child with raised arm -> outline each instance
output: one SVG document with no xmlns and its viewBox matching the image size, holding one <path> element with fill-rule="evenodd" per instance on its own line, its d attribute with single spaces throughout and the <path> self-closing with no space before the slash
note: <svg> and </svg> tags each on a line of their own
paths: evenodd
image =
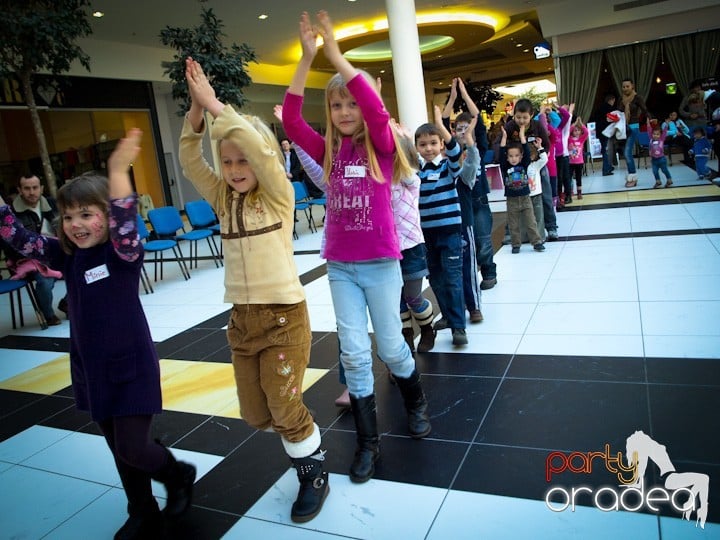
<svg viewBox="0 0 720 540">
<path fill-rule="evenodd" d="M 180 160 L 186 175 L 219 215 L 225 260 L 225 301 L 233 304 L 227 332 L 242 418 L 255 429 L 276 431 L 280 436 L 283 446 L 297 472 L 300 488 L 291 511 L 292 522 L 307 522 L 318 514 L 329 491 L 328 473 L 323 471 L 324 451 L 320 449 L 321 441 L 320 431 L 302 400 L 303 379 L 310 355 L 311 331 L 304 290 L 297 274 L 291 239 L 294 221 L 294 189 L 286 177 L 281 150 L 273 133 L 259 117 L 238 114 L 231 106 L 220 102 L 198 62 L 189 57 L 186 62 L 186 76 L 192 102 L 184 123 L 180 144 Z M 220 170 L 217 174 L 202 158 L 202 140 L 205 130 L 204 109 L 215 118 L 211 130 L 211 138 L 218 140 Z"/>
<path fill-rule="evenodd" d="M 651 120 L 647 118 L 647 131 L 650 135 L 648 152 L 651 158 L 652 169 L 655 180 L 654 188 L 658 188 L 662 186 L 659 172 L 661 169 L 666 178 L 666 182 L 665 187 L 671 187 L 673 183 L 671 175 L 667 166 L 667 159 L 664 152 L 664 145 L 668 130 L 667 126 L 663 123 L 662 127 L 658 124 L 653 125 Z"/>
<path fill-rule="evenodd" d="M 513 255 L 519 253 L 522 241 L 521 226 L 526 229 L 529 240 L 535 251 L 544 251 L 545 247 L 538 232 L 531 200 L 529 182 L 527 170 L 531 162 L 531 156 L 525 133 L 525 126 L 520 125 L 519 130 L 520 142 L 507 143 L 507 132 L 503 129 L 501 144 L 501 165 L 505 187 L 505 194 L 507 198 L 507 214 L 511 238 Z M 540 146 L 538 153 L 544 153 L 544 149 Z"/>
<path fill-rule="evenodd" d="M 341 361 L 344 367 L 357 434 L 357 448 L 350 469 L 350 480 L 363 483 L 374 475 L 374 464 L 379 456 L 379 446 L 370 337 L 367 331 L 367 310 L 372 320 L 379 355 L 391 371 L 404 399 L 410 435 L 415 438 L 426 437 L 431 430 L 426 400 L 411 352 L 402 336 L 399 312 L 402 278 L 399 262 L 400 248 L 394 222 L 391 201 L 391 184 L 409 176 L 412 172 L 403 153 L 399 149 L 388 115 L 369 75 L 357 70 L 344 58 L 334 37 L 332 24 L 327 13 L 322 11 L 317 14 L 317 27 L 312 27 L 308 13 L 302 13 L 300 21 L 300 37 L 303 54 L 284 100 L 282 117 L 284 130 L 294 141 L 301 141 L 304 149 L 317 163 L 323 163 L 327 188 L 327 210 L 325 222 L 327 269 L 341 349 Z M 330 79 L 326 88 L 326 106 L 327 126 L 325 139 L 311 128 L 301 116 L 305 80 L 317 51 L 316 32 L 323 37 L 325 56 L 339 72 Z"/>
<path fill-rule="evenodd" d="M 88 411 L 102 433 L 112 453 L 128 502 L 129 520 L 116 532 L 115 539 L 161 537 L 163 527 L 162 516 L 151 490 L 151 478 L 163 483 L 167 490 L 167 502 L 163 513 L 168 518 L 176 518 L 185 512 L 190 505 L 196 470 L 191 464 L 176 461 L 171 452 L 151 437 L 152 416 L 162 412 L 159 361 L 138 294 L 138 286 L 143 260 L 143 248 L 137 233 L 137 196 L 132 190 L 129 174 L 130 165 L 140 151 L 141 130 L 131 129 L 118 144 L 108 161 L 109 180 L 95 173 L 82 175 L 63 185 L 56 195 L 62 224 L 56 239 L 24 229 L 0 197 L 0 237 L 25 256 L 42 262 L 51 268 L 62 271 L 66 281 L 70 326 L 70 363 L 73 392 L 78 410 Z"/>
<path fill-rule="evenodd" d="M 588 137 L 588 131 L 579 116 L 571 128 L 568 140 L 568 151 L 569 163 L 571 174 L 575 178 L 577 199 L 582 200 L 582 179 L 585 157 L 584 148 L 585 150 L 585 142 Z"/>
</svg>

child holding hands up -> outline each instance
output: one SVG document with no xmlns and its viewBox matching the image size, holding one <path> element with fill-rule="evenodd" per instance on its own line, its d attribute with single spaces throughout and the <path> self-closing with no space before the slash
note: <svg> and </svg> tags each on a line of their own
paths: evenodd
<svg viewBox="0 0 720 540">
<path fill-rule="evenodd" d="M 370 337 L 367 332 L 367 310 L 372 320 L 379 355 L 389 368 L 402 393 L 408 415 L 408 427 L 412 438 L 423 438 L 431 431 L 426 400 L 410 349 L 403 338 L 399 311 L 402 283 L 400 264 L 400 248 L 393 218 L 391 199 L 391 184 L 413 174 L 390 125 L 390 116 L 385 109 L 369 75 L 356 69 L 344 58 L 334 37 L 332 24 L 327 12 L 317 13 L 317 26 L 313 27 L 306 12 L 300 18 L 300 38 L 303 54 L 284 100 L 282 119 L 285 132 L 291 139 L 302 142 L 303 148 L 313 160 L 324 165 L 327 196 L 325 257 L 341 349 L 341 362 L 344 367 L 357 434 L 357 448 L 350 469 L 350 480 L 363 483 L 374 475 L 374 464 L 379 456 L 379 446 Z M 330 79 L 326 88 L 326 108 L 327 126 L 325 138 L 313 130 L 301 116 L 305 81 L 317 51 L 316 38 L 318 33 L 323 37 L 325 56 L 339 72 Z"/>
<path fill-rule="evenodd" d="M 138 294 L 138 286 L 143 260 L 143 248 L 137 233 L 137 196 L 132 190 L 129 174 L 129 166 L 140 152 L 141 131 L 133 128 L 118 144 L 108 161 L 109 179 L 94 173 L 80 176 L 63 185 L 56 196 L 62 224 L 57 238 L 40 235 L 23 228 L 0 197 L 0 237 L 28 258 L 36 259 L 54 269 L 61 270 L 66 280 L 70 325 L 70 364 L 73 390 L 78 410 L 88 411 L 104 436 L 111 451 L 128 501 L 129 519 L 113 538 L 120 539 L 160 537 L 162 533 L 162 516 L 151 490 L 151 478 L 162 482 L 167 489 L 166 518 L 175 518 L 185 512 L 190 505 L 196 470 L 191 464 L 176 461 L 171 452 L 150 437 L 153 415 L 162 412 L 159 361 Z"/>
</svg>

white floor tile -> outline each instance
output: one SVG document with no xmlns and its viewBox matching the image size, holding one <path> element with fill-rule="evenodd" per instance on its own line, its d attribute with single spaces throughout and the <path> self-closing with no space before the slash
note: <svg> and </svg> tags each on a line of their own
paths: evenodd
<svg viewBox="0 0 720 540">
<path fill-rule="evenodd" d="M 466 329 L 468 336 L 479 334 L 484 337 L 490 334 L 520 334 L 524 332 L 537 305 L 529 303 L 524 304 L 516 303 L 492 303 L 490 304 L 484 304 L 482 310 L 484 318 L 483 322 L 474 324 L 467 322 Z"/>
<path fill-rule="evenodd" d="M 334 538 L 349 538 L 347 535 L 339 536 L 316 530 L 310 530 L 294 525 L 281 524 L 247 517 L 242 517 L 222 538 L 222 540 L 237 540 L 258 539 L 262 538 L 276 540 L 328 540 Z"/>
<path fill-rule="evenodd" d="M 593 303 L 540 303 L 534 313 L 527 330 L 525 334 L 546 335 L 559 335 L 566 336 L 574 334 L 605 335 L 641 335 L 640 316 L 637 302 L 595 302 Z"/>
<path fill-rule="evenodd" d="M 659 336 L 645 335 L 643 339 L 645 355 L 648 357 L 673 358 L 701 358 L 720 359 L 720 335 L 713 336 L 683 335 Z"/>
<path fill-rule="evenodd" d="M 427 537 L 428 540 L 493 538 L 503 539 L 551 538 L 555 540 L 605 540 L 611 538 L 631 538 L 635 540 L 658 540 L 657 516 L 628 512 L 605 512 L 589 507 L 576 507 L 575 511 L 554 512 L 548 509 L 544 502 L 491 495 L 454 491 L 450 491 Z M 468 520 L 469 511 L 474 517 Z"/>
<path fill-rule="evenodd" d="M 364 484 L 354 484 L 345 475 L 331 474 L 329 482 L 331 490 L 320 514 L 302 528 L 357 538 L 397 540 L 400 529 L 404 538 L 423 538 L 430 527 L 447 491 L 443 489 L 371 479 Z M 294 470 L 289 470 L 246 512 L 246 517 L 260 519 L 291 526 L 290 508 L 297 495 L 297 477 Z M 243 527 L 241 521 L 234 527 Z M 401 499 L 404 504 L 397 504 Z"/>
<path fill-rule="evenodd" d="M 30 427 L 14 436 L 0 442 L 0 460 L 17 464 L 22 463 L 34 455 L 52 446 L 61 440 L 68 437 L 72 432 L 66 430 L 36 425 Z"/>
<path fill-rule="evenodd" d="M 127 518 L 127 499 L 122 489 L 118 488 L 111 488 L 85 507 L 78 507 L 78 511 L 44 538 L 48 540 L 76 540 L 81 530 L 83 538 L 112 538 L 117 530 L 122 526 Z"/>
<path fill-rule="evenodd" d="M 2 537 L 7 538 L 41 538 L 81 509 L 108 491 L 109 487 L 78 479 L 21 466 L 16 466 L 0 474 L 0 505 L 2 509 Z M 80 537 L 91 538 L 76 531 L 76 538 Z"/>
<path fill-rule="evenodd" d="M 0 362 L 0 381 L 2 381 L 36 367 L 64 355 L 64 353 L 41 351 L 10 349 L 0 349 L 0 358 L 3 358 Z"/>
<path fill-rule="evenodd" d="M 720 301 L 720 275 L 714 275 L 702 276 L 696 275 L 674 276 L 661 274 L 657 275 L 651 274 L 647 276 L 640 277 L 638 281 L 638 293 L 640 301 L 698 301 L 702 300 L 709 301 Z"/>
<path fill-rule="evenodd" d="M 643 355 L 643 338 L 639 335 L 591 335 L 572 332 L 558 335 L 525 335 L 521 340 L 516 354 L 572 356 L 594 356 L 631 357 Z"/>
<path fill-rule="evenodd" d="M 432 350 L 433 353 L 450 352 L 469 354 L 514 354 L 522 337 L 520 334 L 486 334 L 468 333 L 468 345 L 464 346 L 456 347 L 452 345 L 452 336 L 450 330 L 443 330 L 437 333 L 435 344 Z"/>
<path fill-rule="evenodd" d="M 637 285 L 634 276 L 627 273 L 623 275 L 617 275 L 609 274 L 604 277 L 593 277 L 576 274 L 573 278 L 551 279 L 546 286 L 540 299 L 541 302 L 626 302 L 637 301 L 638 297 Z"/>
<path fill-rule="evenodd" d="M 671 302 L 641 302 L 640 307 L 643 331 L 644 336 L 720 336 L 720 301 L 673 301 Z"/>
<path fill-rule="evenodd" d="M 502 281 L 499 280 L 497 285 L 486 294 L 483 291 L 482 301 L 483 305 L 503 303 L 534 303 L 538 302 L 547 283 L 547 278 L 540 277 L 536 278 L 530 266 L 527 272 L 527 279 L 512 279 L 502 276 L 502 267 L 498 264 L 498 273 L 501 277 Z"/>
</svg>

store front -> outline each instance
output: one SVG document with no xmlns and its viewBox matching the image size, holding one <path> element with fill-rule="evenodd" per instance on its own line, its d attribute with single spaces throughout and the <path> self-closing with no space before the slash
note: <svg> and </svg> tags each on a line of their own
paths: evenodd
<svg viewBox="0 0 720 540">
<path fill-rule="evenodd" d="M 52 86 L 52 77 L 38 76 L 34 82 L 34 91 L 52 167 L 59 187 L 68 180 L 89 170 L 104 170 L 107 159 L 118 141 L 130 127 L 139 127 L 144 134 L 141 154 L 133 165 L 132 176 L 135 189 L 139 194 L 149 194 L 157 207 L 171 202 L 164 163 L 151 84 L 144 82 L 75 77 L 67 77 L 58 89 Z M 45 181 L 36 138 L 28 111 L 19 89 L 19 84 L 14 78 L 0 79 L 0 187 L 4 195 L 14 194 L 19 176 L 30 173 L 35 174 Z"/>
</svg>

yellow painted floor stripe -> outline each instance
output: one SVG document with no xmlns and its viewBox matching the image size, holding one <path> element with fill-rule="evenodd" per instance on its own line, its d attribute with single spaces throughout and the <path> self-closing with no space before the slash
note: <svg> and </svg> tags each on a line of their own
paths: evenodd
<svg viewBox="0 0 720 540">
<path fill-rule="evenodd" d="M 232 364 L 220 363 L 164 359 L 160 361 L 163 400 L 163 409 L 175 411 L 237 418 L 241 418 L 237 397 Z M 0 389 L 13 390 L 46 395 L 50 395 L 71 385 L 69 361 L 69 355 L 65 354 L 55 359 L 0 382 Z M 327 369 L 307 368 L 303 383 L 303 393 L 329 371 Z"/>
</svg>

